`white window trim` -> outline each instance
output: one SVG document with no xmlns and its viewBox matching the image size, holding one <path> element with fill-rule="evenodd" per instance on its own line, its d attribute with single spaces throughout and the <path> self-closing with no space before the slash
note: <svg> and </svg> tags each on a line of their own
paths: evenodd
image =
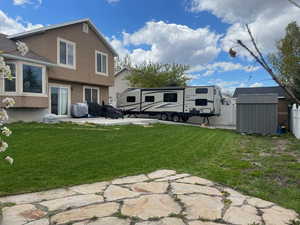
<svg viewBox="0 0 300 225">
<path fill-rule="evenodd" d="M 59 37 L 57 39 L 57 65 L 59 65 L 59 66 L 67 68 L 76 70 L 76 43 Z M 61 41 L 66 43 L 69 44 L 73 45 L 74 53 L 74 64 L 73 66 L 66 64 L 64 64 L 60 63 L 60 43 Z"/>
<path fill-rule="evenodd" d="M 49 91 L 48 89 L 49 97 L 49 105 L 48 110 L 51 115 L 51 88 L 54 87 L 59 87 L 68 88 L 68 115 L 58 115 L 56 116 L 63 117 L 70 117 L 71 113 L 71 85 L 60 84 L 54 83 L 49 83 Z"/>
<path fill-rule="evenodd" d="M 20 65 L 20 77 L 19 82 L 21 95 L 24 96 L 38 96 L 43 97 L 48 96 L 46 90 L 47 90 L 46 87 L 47 84 L 46 79 L 46 67 L 38 64 L 23 62 L 21 62 Z M 34 66 L 42 68 L 42 93 L 36 93 L 24 92 L 23 89 L 23 65 L 27 65 Z"/>
<path fill-rule="evenodd" d="M 15 79 L 14 77 L 15 83 L 15 91 L 13 92 L 9 92 L 5 91 L 5 79 L 4 77 L 2 85 L 3 87 L 3 92 L 4 94 L 9 96 L 10 95 L 16 95 L 18 92 L 18 82 L 19 78 L 17 78 L 18 70 L 18 63 L 16 62 L 8 62 L 10 61 L 6 62 L 6 64 L 14 64 L 15 66 Z"/>
<path fill-rule="evenodd" d="M 95 50 L 95 72 L 97 75 L 101 75 L 108 76 L 108 54 L 97 50 Z M 106 57 L 106 73 L 98 72 L 97 67 L 97 56 L 98 54 L 105 55 Z"/>
<path fill-rule="evenodd" d="M 99 105 L 100 99 L 100 88 L 92 86 L 83 86 L 83 102 L 86 103 L 85 94 L 85 89 L 97 89 L 98 93 L 97 98 L 97 102 Z"/>
</svg>

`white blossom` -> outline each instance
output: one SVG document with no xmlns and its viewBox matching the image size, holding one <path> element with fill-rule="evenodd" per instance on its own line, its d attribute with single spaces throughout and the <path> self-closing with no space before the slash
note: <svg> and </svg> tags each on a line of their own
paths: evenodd
<svg viewBox="0 0 300 225">
<path fill-rule="evenodd" d="M 8 98 L 3 99 L 2 103 L 5 105 L 5 108 L 9 108 L 13 106 L 15 104 L 15 100 L 12 98 L 6 97 Z"/>
<path fill-rule="evenodd" d="M 5 127 L 2 127 L 1 132 L 4 136 L 9 136 L 13 133 L 12 132 L 9 128 Z"/>
<path fill-rule="evenodd" d="M 8 144 L 6 142 L 2 141 L 0 141 L 0 152 L 5 152 L 8 147 Z"/>
<path fill-rule="evenodd" d="M 7 161 L 11 164 L 13 164 L 14 160 L 14 159 L 9 156 L 8 156 L 4 159 Z"/>
<path fill-rule="evenodd" d="M 29 50 L 27 46 L 24 42 L 18 41 L 17 43 L 16 41 L 17 49 L 21 54 L 23 56 L 25 56 L 28 52 Z"/>
<path fill-rule="evenodd" d="M 0 121 L 7 121 L 8 119 L 8 115 L 5 109 L 0 109 Z"/>
<path fill-rule="evenodd" d="M 0 57 L 0 77 L 11 79 L 12 78 L 11 73 L 10 67 L 7 65 L 6 64 L 3 57 Z"/>
</svg>

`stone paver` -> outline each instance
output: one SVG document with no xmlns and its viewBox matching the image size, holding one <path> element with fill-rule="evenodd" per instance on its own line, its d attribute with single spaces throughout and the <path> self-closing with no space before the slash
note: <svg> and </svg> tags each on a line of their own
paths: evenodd
<svg viewBox="0 0 300 225">
<path fill-rule="evenodd" d="M 112 184 L 127 184 L 141 182 L 148 180 L 148 178 L 144 175 L 136 175 L 138 176 L 133 176 L 121 178 L 116 179 L 112 181 Z"/>
<path fill-rule="evenodd" d="M 211 220 L 221 219 L 222 214 L 222 210 L 224 206 L 224 205 L 221 198 L 217 197 L 213 197 L 199 194 L 194 194 L 187 196 L 183 195 L 179 195 L 178 197 L 183 204 L 184 204 L 186 208 L 185 213 L 187 214 L 187 218 L 190 219 L 199 219 L 199 218 Z"/>
<path fill-rule="evenodd" d="M 1 225 L 14 225 L 23 224 L 27 223 L 31 221 L 37 220 L 41 218 L 46 214 L 45 212 L 38 209 L 33 205 L 29 204 L 25 204 L 23 205 L 19 205 L 11 207 L 6 207 L 2 210 L 3 218 Z"/>
<path fill-rule="evenodd" d="M 257 198 L 249 198 L 251 199 L 247 199 L 248 204 L 249 204 L 255 207 L 262 208 L 270 207 L 270 206 L 274 205 L 274 203 L 267 201 Z"/>
<path fill-rule="evenodd" d="M 176 174 L 176 171 L 172 170 L 159 170 L 148 174 L 147 176 L 151 179 L 163 178 L 164 177 L 170 176 Z"/>
<path fill-rule="evenodd" d="M 131 191 L 125 188 L 114 185 L 110 185 L 106 190 L 104 193 L 104 196 L 107 201 L 112 201 L 121 199 L 125 198 L 129 198 L 136 197 L 140 195 L 140 193 Z"/>
<path fill-rule="evenodd" d="M 106 218 L 101 218 L 94 221 L 89 222 L 85 222 L 75 223 L 72 225 L 130 225 L 130 220 L 126 219 L 122 219 L 114 217 L 104 217 Z"/>
<path fill-rule="evenodd" d="M 87 206 L 82 208 L 75 209 L 67 211 L 54 215 L 51 219 L 51 223 L 58 224 L 62 224 L 71 222 L 76 221 L 91 219 L 95 217 L 103 217 L 110 216 L 117 212 L 119 205 L 120 204 L 114 203 L 106 203 L 104 204 Z"/>
<path fill-rule="evenodd" d="M 186 183 L 193 184 L 209 185 L 213 185 L 213 182 L 209 181 L 209 180 L 194 176 L 190 177 L 188 177 L 181 179 L 177 180 L 176 182 Z"/>
<path fill-rule="evenodd" d="M 29 203 L 38 202 L 46 200 L 50 200 L 55 199 L 66 197 L 77 194 L 74 191 L 65 189 L 56 189 L 48 191 L 19 195 L 4 197 L 0 198 L 0 202 L 11 202 L 17 204 L 25 204 Z"/>
<path fill-rule="evenodd" d="M 190 174 L 178 174 L 170 176 L 163 178 L 158 179 L 155 181 L 171 181 L 179 179 L 185 177 L 190 176 Z"/>
<path fill-rule="evenodd" d="M 181 209 L 179 205 L 168 195 L 164 194 L 160 195 L 156 194 L 157 195 L 149 195 L 140 197 L 136 199 L 125 200 L 123 206 L 121 210 L 121 213 L 127 216 L 136 217 L 146 220 L 153 217 L 165 217 L 172 213 L 177 214 L 181 211 Z"/>
<path fill-rule="evenodd" d="M 230 223 L 241 225 L 245 225 L 257 223 L 257 224 L 261 224 L 262 222 L 261 218 L 256 214 L 258 213 L 257 211 L 254 207 L 246 205 L 245 205 L 241 207 L 230 207 L 226 212 L 224 216 L 224 220 Z"/>
<path fill-rule="evenodd" d="M 137 225 L 185 225 L 183 221 L 181 219 L 175 218 L 164 218 L 164 219 L 157 221 L 148 221 L 135 224 Z"/>
<path fill-rule="evenodd" d="M 142 182 L 144 183 L 139 183 L 131 185 L 130 187 L 132 190 L 132 191 L 144 193 L 164 193 L 166 192 L 169 185 L 167 182 L 152 182 L 146 183 L 148 182 Z"/>
<path fill-rule="evenodd" d="M 83 194 L 90 194 L 103 192 L 105 188 L 106 188 L 109 183 L 107 182 L 97 182 L 99 183 L 90 184 L 86 184 L 82 185 L 74 186 L 70 188 L 69 189 L 76 192 Z"/>
<path fill-rule="evenodd" d="M 272 208 L 267 209 L 263 209 L 263 218 L 265 222 L 266 225 L 275 225 L 273 224 L 280 225 L 285 225 L 289 223 L 291 219 L 292 220 L 296 220 L 297 219 L 297 215 L 294 211 L 282 208 L 282 207 L 277 206 L 273 206 Z"/>
<path fill-rule="evenodd" d="M 49 211 L 62 210 L 69 209 L 67 208 L 73 207 L 71 208 L 78 207 L 98 203 L 100 203 L 104 201 L 104 198 L 101 196 L 93 194 L 90 194 L 86 195 L 81 195 L 68 197 L 64 198 L 41 202 L 40 204 L 48 208 Z"/>
<path fill-rule="evenodd" d="M 52 224 L 63 225 L 69 224 L 78 225 L 193 225 L 219 225 L 223 224 L 246 225 L 252 224 L 277 225 L 286 225 L 292 220 L 298 220 L 298 214 L 294 211 L 280 207 L 274 203 L 242 194 L 228 187 L 224 187 L 206 179 L 186 174 L 178 174 L 173 170 L 164 169 L 145 175 L 141 175 L 119 178 L 112 181 L 87 184 L 41 192 L 0 198 L 0 203 L 13 203 L 17 204 L 2 209 L 2 220 L 0 215 L 0 225 L 48 225 Z"/>
<path fill-rule="evenodd" d="M 182 194 L 197 193 L 201 193 L 211 195 L 217 195 L 221 196 L 222 194 L 220 191 L 215 188 L 204 186 L 190 184 L 178 183 L 172 183 L 171 186 L 174 194 Z"/>
</svg>

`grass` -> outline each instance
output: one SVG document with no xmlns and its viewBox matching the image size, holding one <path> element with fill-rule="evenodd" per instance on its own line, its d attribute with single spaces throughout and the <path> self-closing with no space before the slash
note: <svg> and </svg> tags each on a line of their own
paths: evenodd
<svg viewBox="0 0 300 225">
<path fill-rule="evenodd" d="M 68 124 L 49 125 L 33 123 L 26 124 L 16 123 L 9 126 L 13 131 L 13 135 L 8 138 L 9 146 L 8 153 L 15 159 L 15 163 L 12 167 L 5 163 L 0 163 L 1 178 L 0 183 L 0 195 L 6 195 L 37 191 L 86 183 L 108 180 L 121 176 L 125 176 L 151 172 L 155 170 L 165 168 L 200 176 L 231 187 L 250 195 L 275 202 L 285 207 L 300 211 L 300 141 L 296 140 L 290 136 L 276 137 L 269 137 L 241 135 L 231 131 L 204 129 L 199 127 L 164 125 L 156 125 L 146 128 L 141 126 L 104 127 L 92 125 L 83 126 Z"/>
</svg>

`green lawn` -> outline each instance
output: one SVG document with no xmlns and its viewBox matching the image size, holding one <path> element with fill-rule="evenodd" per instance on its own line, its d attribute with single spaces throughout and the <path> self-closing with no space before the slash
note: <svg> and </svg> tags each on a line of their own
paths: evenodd
<svg viewBox="0 0 300 225">
<path fill-rule="evenodd" d="M 300 213 L 300 142 L 289 136 L 277 138 L 254 136 L 244 136 L 231 131 L 205 129 L 198 127 L 167 125 L 155 125 L 149 128 L 138 126 L 104 127 L 89 125 L 82 126 L 69 124 L 48 125 L 31 123 L 27 124 L 17 123 L 9 126 L 13 131 L 13 135 L 8 138 L 9 146 L 8 153 L 15 158 L 15 164 L 11 166 L 4 162 L 0 162 L 1 177 L 0 182 L 0 195 L 5 195 L 36 191 L 99 181 L 110 180 L 117 177 L 151 172 L 158 169 L 174 169 L 180 172 L 189 173 L 213 180 L 241 191 L 244 193 L 275 202 L 285 207 L 294 209 Z"/>
</svg>

